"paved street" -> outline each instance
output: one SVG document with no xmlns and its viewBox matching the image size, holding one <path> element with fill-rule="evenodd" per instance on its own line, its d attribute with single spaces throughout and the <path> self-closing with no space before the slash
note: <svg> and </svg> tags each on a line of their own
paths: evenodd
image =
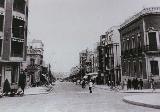
<svg viewBox="0 0 160 112">
<path fill-rule="evenodd" d="M 27 95 L 23 97 L 9 97 L 1 98 L 0 101 L 0 111 L 7 112 L 159 112 L 159 110 L 157 109 L 148 108 L 139 106 L 137 106 L 125 103 L 122 100 L 123 96 L 127 96 L 132 94 L 130 93 L 117 93 L 108 91 L 101 89 L 96 88 L 93 90 L 93 94 L 88 93 L 88 88 L 83 89 L 78 85 L 72 84 L 74 83 L 64 82 L 57 82 L 54 88 L 53 92 L 49 93 L 50 94 L 31 95 Z"/>
</svg>

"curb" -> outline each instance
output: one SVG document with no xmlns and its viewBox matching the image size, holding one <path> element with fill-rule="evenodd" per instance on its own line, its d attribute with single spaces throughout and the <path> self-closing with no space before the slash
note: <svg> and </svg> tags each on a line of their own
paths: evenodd
<svg viewBox="0 0 160 112">
<path fill-rule="evenodd" d="M 155 105 L 147 104 L 139 102 L 133 101 L 123 98 L 123 101 L 127 103 L 139 106 L 147 107 L 156 109 L 160 109 L 160 105 Z"/>
<path fill-rule="evenodd" d="M 40 93 L 36 93 L 24 94 L 24 96 L 31 95 L 37 95 L 44 94 L 48 94 L 55 89 L 52 88 L 54 87 L 50 88 L 46 87 L 46 88 L 45 92 Z"/>
<path fill-rule="evenodd" d="M 160 92 L 142 92 L 144 91 L 140 92 L 133 92 L 135 91 L 131 92 L 129 92 L 125 91 L 127 92 L 122 91 L 122 92 L 120 90 L 120 93 L 156 93 L 160 93 Z"/>
<path fill-rule="evenodd" d="M 28 94 L 24 94 L 24 96 L 33 95 L 37 95 L 44 94 L 48 94 L 50 92 L 45 92 L 47 93 L 34 93 Z"/>
</svg>

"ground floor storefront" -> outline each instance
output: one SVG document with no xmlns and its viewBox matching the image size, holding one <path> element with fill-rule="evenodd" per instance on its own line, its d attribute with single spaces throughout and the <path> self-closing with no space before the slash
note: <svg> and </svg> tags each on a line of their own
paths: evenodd
<svg viewBox="0 0 160 112">
<path fill-rule="evenodd" d="M 160 72 L 159 74 L 160 70 L 160 57 L 158 55 L 154 54 L 155 55 L 151 54 L 147 54 L 147 55 L 139 57 L 124 59 L 122 63 L 122 79 L 120 80 L 124 81 L 129 79 L 132 80 L 136 78 L 138 79 L 136 80 L 138 80 L 142 79 L 144 83 L 144 87 L 146 88 L 150 88 L 150 84 L 152 80 L 157 83 L 156 84 L 157 88 L 160 88 Z"/>
<path fill-rule="evenodd" d="M 10 85 L 11 89 L 18 89 L 18 82 L 20 71 L 20 64 L 22 63 L 18 62 L 0 62 L 0 90 L 2 93 L 3 89 L 4 83 L 7 79 Z"/>
</svg>

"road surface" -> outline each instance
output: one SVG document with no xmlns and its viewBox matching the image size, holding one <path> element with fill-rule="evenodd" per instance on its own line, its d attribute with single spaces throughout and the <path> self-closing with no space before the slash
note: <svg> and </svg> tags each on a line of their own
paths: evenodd
<svg viewBox="0 0 160 112">
<path fill-rule="evenodd" d="M 52 92 L 48 94 L 32 95 L 28 95 L 21 97 L 5 97 L 0 99 L 0 112 L 159 112 L 160 110 L 144 107 L 128 104 L 122 101 L 123 96 L 131 95 L 131 93 L 118 93 L 96 88 L 94 89 L 92 94 L 90 94 L 88 88 L 83 89 L 78 85 L 68 82 L 57 82 Z"/>
</svg>

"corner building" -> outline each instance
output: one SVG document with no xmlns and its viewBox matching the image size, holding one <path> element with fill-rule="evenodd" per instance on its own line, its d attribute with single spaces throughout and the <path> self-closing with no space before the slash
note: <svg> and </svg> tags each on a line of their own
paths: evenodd
<svg viewBox="0 0 160 112">
<path fill-rule="evenodd" d="M 150 84 L 151 79 L 154 79 L 158 84 L 159 82 L 160 76 L 159 71 L 160 73 L 160 7 L 152 7 L 150 8 L 146 8 L 141 11 L 127 20 L 121 25 L 119 30 L 120 34 L 121 43 L 121 47 L 122 75 L 122 80 L 130 78 L 134 78 L 143 79 L 145 88 L 150 88 Z"/>
<path fill-rule="evenodd" d="M 28 0 L 0 0 L 0 91 L 4 90 L 3 89 L 3 85 L 5 80 L 8 79 L 9 82 L 11 86 L 11 90 L 12 88 L 14 89 L 18 88 L 18 80 L 20 72 L 21 66 L 21 65 L 26 58 L 26 50 L 27 34 L 28 14 Z"/>
</svg>

